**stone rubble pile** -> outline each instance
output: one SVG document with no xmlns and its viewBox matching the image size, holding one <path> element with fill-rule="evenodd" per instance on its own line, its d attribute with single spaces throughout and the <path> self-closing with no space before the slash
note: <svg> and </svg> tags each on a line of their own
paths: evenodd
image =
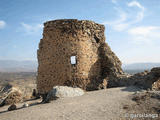
<svg viewBox="0 0 160 120">
<path fill-rule="evenodd" d="M 108 82 L 108 87 L 113 87 L 128 86 L 132 86 L 132 85 L 141 87 L 141 88 L 145 89 L 160 90 L 160 67 L 154 67 L 156 68 L 152 68 L 150 72 L 148 71 L 146 71 L 132 75 L 130 75 L 124 74 L 117 77 L 111 78 L 110 76 L 110 80 Z"/>
<path fill-rule="evenodd" d="M 12 85 L 9 84 L 7 85 L 3 88 L 1 89 L 0 94 L 0 106 L 7 105 L 9 105 L 21 102 L 23 98 L 22 97 L 22 92 L 17 88 L 12 86 Z"/>
</svg>

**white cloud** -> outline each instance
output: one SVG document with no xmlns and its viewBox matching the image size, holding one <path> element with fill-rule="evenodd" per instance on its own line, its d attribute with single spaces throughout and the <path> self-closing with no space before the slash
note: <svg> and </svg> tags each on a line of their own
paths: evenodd
<svg viewBox="0 0 160 120">
<path fill-rule="evenodd" d="M 151 26 L 142 26 L 140 27 L 136 27 L 129 30 L 128 32 L 133 35 L 139 35 L 146 36 L 153 31 L 159 29 L 159 27 Z"/>
<path fill-rule="evenodd" d="M 131 36 L 132 34 L 132 40 L 137 43 L 150 43 L 158 41 L 160 38 L 160 26 L 138 26 L 140 27 L 135 27 L 128 30 L 128 32 Z"/>
<path fill-rule="evenodd" d="M 136 7 L 140 9 L 140 10 L 137 14 L 136 19 L 131 22 L 132 23 L 136 23 L 142 20 L 143 20 L 144 16 L 144 12 L 145 10 L 144 6 L 142 6 L 139 2 L 135 1 L 133 1 L 127 4 L 129 8 L 130 7 Z"/>
<path fill-rule="evenodd" d="M 113 29 L 118 31 L 122 31 L 126 29 L 127 27 L 128 29 L 129 24 L 125 23 L 121 23 L 113 25 Z"/>
<path fill-rule="evenodd" d="M 122 31 L 128 29 L 131 25 L 139 22 L 143 20 L 144 16 L 144 12 L 145 10 L 144 6 L 142 6 L 139 2 L 135 1 L 133 1 L 127 4 L 127 6 L 131 9 L 133 7 L 139 8 L 139 10 L 138 10 L 136 15 L 133 14 L 135 14 L 134 12 L 132 13 L 127 12 L 120 8 L 113 8 L 117 11 L 117 15 L 119 15 L 119 18 L 115 19 L 117 20 L 110 21 L 106 21 L 101 24 L 103 24 L 111 26 L 114 30 L 118 31 Z M 115 0 L 111 1 L 113 2 Z M 116 4 L 117 2 L 117 0 L 116 0 Z M 129 16 L 130 14 L 131 18 Z M 134 16 L 136 17 L 133 17 Z"/>
<path fill-rule="evenodd" d="M 136 1 L 133 1 L 127 4 L 129 5 L 127 6 L 131 7 L 135 6 L 140 8 L 143 9 L 145 8 L 140 4 L 140 3 Z"/>
<path fill-rule="evenodd" d="M 24 23 L 21 23 L 21 24 L 23 28 L 27 34 L 33 34 L 38 33 L 42 30 L 43 26 L 42 24 L 38 24 L 32 25 Z"/>
<path fill-rule="evenodd" d="M 128 27 L 128 23 L 125 23 L 125 22 L 127 19 L 127 14 L 123 11 L 118 8 L 113 8 L 118 11 L 119 17 L 118 19 L 110 22 L 107 21 L 101 24 L 110 25 L 114 30 L 121 31 L 127 28 Z"/>
<path fill-rule="evenodd" d="M 5 21 L 0 20 L 0 29 L 3 29 L 6 25 Z"/>
<path fill-rule="evenodd" d="M 118 20 L 116 20 L 109 22 L 107 21 L 103 23 L 105 24 L 113 24 L 111 25 L 121 23 L 125 21 L 127 18 L 127 14 L 119 8 L 114 7 L 114 9 L 118 12 L 119 16 Z"/>
</svg>

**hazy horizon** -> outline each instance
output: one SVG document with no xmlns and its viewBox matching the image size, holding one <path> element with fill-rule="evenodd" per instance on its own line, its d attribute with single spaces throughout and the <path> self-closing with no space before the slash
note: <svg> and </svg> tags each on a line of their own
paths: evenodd
<svg viewBox="0 0 160 120">
<path fill-rule="evenodd" d="M 0 11 L 1 16 L 0 17 L 0 60 L 21 60 L 19 61 L 28 60 L 37 60 L 37 51 L 39 42 L 42 37 L 43 23 L 49 20 L 60 19 L 68 19 L 91 20 L 101 24 L 104 24 L 106 28 L 105 34 L 106 38 L 106 41 L 122 62 L 123 64 L 140 63 L 160 63 L 160 55 L 159 53 L 160 49 L 159 44 L 160 46 L 160 17 L 159 13 L 160 9 L 160 1 L 156 0 L 98 0 L 84 0 L 76 1 L 72 0 L 68 1 L 62 0 L 61 1 L 57 0 L 33 0 L 35 1 L 27 0 L 23 0 L 21 1 L 17 0 L 13 1 L 7 0 L 1 0 L 0 2 L 1 6 Z"/>
<path fill-rule="evenodd" d="M 24 61 L 37 62 L 38 64 L 38 60 L 37 59 L 33 60 L 29 60 L 25 59 L 27 60 L 20 59 L 22 60 L 10 59 L 0 59 L 0 61 L 11 61 L 24 62 Z M 156 63 L 154 64 L 158 63 L 159 65 L 160 62 L 138 62 L 128 63 L 124 63 L 122 62 L 123 65 L 128 64 L 147 64 L 147 63 L 151 64 L 154 63 L 152 64 Z"/>
<path fill-rule="evenodd" d="M 25 61 L 19 60 L 20 61 L 14 60 L 0 60 L 0 72 L 6 72 L 4 73 L 8 72 L 6 73 L 10 72 L 8 73 L 12 72 L 10 73 L 25 72 L 36 72 L 37 70 L 38 65 L 38 61 L 28 61 L 30 60 Z M 142 72 L 145 70 L 150 70 L 155 67 L 160 67 L 160 62 L 158 63 L 138 63 L 126 64 L 122 64 L 122 68 L 125 72 L 133 74 L 135 73 Z"/>
</svg>

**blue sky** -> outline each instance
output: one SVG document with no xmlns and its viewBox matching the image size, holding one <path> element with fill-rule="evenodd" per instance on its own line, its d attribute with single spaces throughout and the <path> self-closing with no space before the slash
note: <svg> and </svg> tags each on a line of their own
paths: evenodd
<svg viewBox="0 0 160 120">
<path fill-rule="evenodd" d="M 78 19 L 80 20 L 85 19 L 94 21 L 105 25 L 106 29 L 105 33 L 106 37 L 106 41 L 117 55 L 123 63 L 148 62 L 160 62 L 160 13 L 159 15 L 160 7 L 160 0 L 0 0 L 0 60 L 37 60 L 36 51 L 37 51 L 39 42 L 42 37 L 43 24 L 45 21 L 57 19 Z"/>
</svg>

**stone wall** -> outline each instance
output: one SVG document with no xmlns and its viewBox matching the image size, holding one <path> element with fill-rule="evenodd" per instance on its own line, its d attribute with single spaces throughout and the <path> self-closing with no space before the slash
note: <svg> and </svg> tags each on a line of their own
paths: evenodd
<svg viewBox="0 0 160 120">
<path fill-rule="evenodd" d="M 37 88 L 40 94 L 44 94 L 51 90 L 53 86 L 60 85 L 65 85 L 75 87 L 79 87 L 85 90 L 94 90 L 98 88 L 98 85 L 102 83 L 107 76 L 112 75 L 122 74 L 123 72 L 121 68 L 121 62 L 111 50 L 109 46 L 105 43 L 105 39 L 104 32 L 105 28 L 104 26 L 91 21 L 84 20 L 68 19 L 67 20 L 63 19 L 64 20 L 57 20 L 51 21 L 44 23 L 43 37 L 40 42 L 38 52 L 37 51 L 38 56 L 38 60 L 39 66 L 38 65 Z M 76 64 L 72 65 L 70 61 L 71 56 L 76 56 Z"/>
<path fill-rule="evenodd" d="M 151 71 L 146 71 L 132 75 L 123 74 L 119 75 L 116 77 L 110 77 L 109 81 L 108 82 L 108 87 L 110 88 L 115 87 L 130 86 L 137 86 L 144 89 L 149 89 L 160 90 L 160 67 L 154 67 L 156 68 L 152 68 Z"/>
</svg>

